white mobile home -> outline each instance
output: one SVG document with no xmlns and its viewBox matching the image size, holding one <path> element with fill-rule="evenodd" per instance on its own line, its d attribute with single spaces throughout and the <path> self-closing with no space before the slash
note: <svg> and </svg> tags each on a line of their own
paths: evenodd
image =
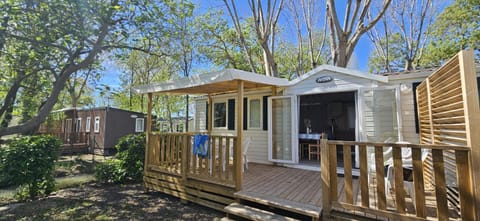
<svg viewBox="0 0 480 221">
<path fill-rule="evenodd" d="M 225 212 L 230 215 L 248 218 L 254 215 L 269 219 L 282 215 L 315 220 L 339 217 L 377 217 L 389 219 L 405 218 L 414 220 L 460 218 L 471 221 L 478 215 L 480 172 L 471 168 L 478 168 L 479 150 L 480 113 L 477 82 L 472 51 L 462 51 L 443 66 L 427 77 L 429 71 L 386 76 L 379 76 L 331 66 L 322 66 L 292 81 L 236 70 L 225 70 L 162 83 L 137 87 L 136 92 L 148 95 L 147 146 L 145 159 L 144 182 L 146 188 L 156 190 Z M 151 130 L 153 97 L 161 94 L 201 95 L 195 98 L 195 132 L 165 133 Z M 418 95 L 418 105 L 415 104 L 414 90 Z M 418 117 L 415 117 L 415 106 L 419 106 Z M 247 167 L 246 161 L 258 162 Z M 416 130 L 416 118 L 419 123 L 419 134 Z M 385 156 L 385 150 L 390 150 L 391 156 Z M 289 167 L 309 168 L 304 170 Z"/>
<path fill-rule="evenodd" d="M 427 77 L 434 70 L 415 71 L 411 73 L 383 76 L 327 65 L 322 65 L 296 79 L 289 81 L 287 85 L 281 85 L 274 87 L 256 88 L 250 91 L 245 91 L 243 101 L 243 136 L 252 138 L 247 154 L 248 160 L 253 162 L 270 164 L 276 162 L 289 166 L 313 169 L 319 169 L 318 156 L 312 156 L 311 151 L 307 144 L 315 144 L 320 138 L 320 133 L 327 133 L 329 140 L 342 140 L 380 142 L 402 142 L 418 143 L 418 126 L 415 115 L 416 114 L 414 88 Z M 236 101 L 237 93 L 225 93 L 210 97 L 213 103 L 211 113 L 213 122 L 211 131 L 213 135 L 236 135 L 235 125 L 237 114 Z M 204 96 L 195 99 L 195 130 L 199 132 L 207 132 L 208 106 L 208 98 Z M 355 161 L 358 168 L 358 149 L 353 151 Z M 227 70 L 221 73 L 236 72 L 236 70 Z"/>
</svg>

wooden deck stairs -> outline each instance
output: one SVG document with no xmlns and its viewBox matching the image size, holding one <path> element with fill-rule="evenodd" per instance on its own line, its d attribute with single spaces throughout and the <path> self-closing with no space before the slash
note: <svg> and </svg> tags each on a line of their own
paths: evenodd
<svg viewBox="0 0 480 221">
<path fill-rule="evenodd" d="M 256 193 L 247 191 L 241 191 L 234 194 L 237 201 L 224 208 L 228 218 L 236 219 L 259 220 L 283 220 L 287 221 L 298 220 L 320 220 L 321 208 L 306 204 Z"/>
</svg>

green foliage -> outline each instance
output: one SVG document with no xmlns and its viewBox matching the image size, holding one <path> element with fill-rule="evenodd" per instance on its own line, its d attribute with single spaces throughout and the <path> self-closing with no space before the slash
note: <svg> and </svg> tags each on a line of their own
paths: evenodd
<svg viewBox="0 0 480 221">
<path fill-rule="evenodd" d="M 369 72 L 376 73 L 395 72 L 403 70 L 405 66 L 405 59 L 404 52 L 405 54 L 404 44 L 405 40 L 400 33 L 393 33 L 389 35 L 388 40 L 384 37 L 380 39 L 378 44 L 383 45 L 388 45 L 388 55 L 384 48 L 383 50 L 379 48 L 371 52 L 368 61 L 369 68 Z"/>
<path fill-rule="evenodd" d="M 0 179 L 3 184 L 14 185 L 20 186 L 16 195 L 21 201 L 28 198 L 32 199 L 39 196 L 47 195 L 53 191 L 55 186 L 54 176 L 55 162 L 58 158 L 61 142 L 56 138 L 49 136 L 26 136 L 12 141 L 7 148 L 1 150 L 0 155 Z"/>
<path fill-rule="evenodd" d="M 108 160 L 98 165 L 95 169 L 95 176 L 98 181 L 104 183 L 121 183 L 138 182 L 142 180 L 143 168 L 145 152 L 145 134 L 140 134 L 128 135 L 120 139 L 118 144 L 115 147 L 117 151 L 115 159 Z"/>
<path fill-rule="evenodd" d="M 103 183 L 124 183 L 126 175 L 125 171 L 122 167 L 122 163 L 120 160 L 114 159 L 109 159 L 101 163 L 96 166 L 94 175 L 97 181 Z"/>
<path fill-rule="evenodd" d="M 120 139 L 118 144 L 115 147 L 117 151 L 116 158 L 120 160 L 124 169 L 126 173 L 127 178 L 136 181 L 140 181 L 142 178 L 143 167 L 145 156 L 145 148 L 146 138 L 144 133 L 128 135 Z"/>
<path fill-rule="evenodd" d="M 480 61 L 480 8 L 478 0 L 457 0 L 443 11 L 433 25 L 430 30 L 433 39 L 427 47 L 421 62 L 425 66 L 436 66 L 440 65 L 445 61 L 452 57 L 461 50 L 469 48 L 475 50 L 476 60 Z"/>
</svg>

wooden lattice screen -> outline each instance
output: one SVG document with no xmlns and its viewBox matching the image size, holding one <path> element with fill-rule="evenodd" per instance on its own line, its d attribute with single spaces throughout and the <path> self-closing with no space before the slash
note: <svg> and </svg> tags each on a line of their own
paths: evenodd
<svg viewBox="0 0 480 221">
<path fill-rule="evenodd" d="M 462 51 L 431 75 L 417 87 L 417 102 L 420 131 L 420 144 L 453 145 L 468 146 L 472 148 L 470 162 L 473 164 L 471 168 L 480 168 L 480 116 L 478 94 L 473 51 Z M 474 185 L 473 190 L 469 190 L 478 197 L 474 197 L 478 208 L 479 204 L 480 188 L 480 170 L 474 171 L 457 171 L 456 166 L 454 153 L 445 151 L 444 161 L 447 185 L 451 186 L 449 195 L 453 198 L 452 203 L 459 207 L 459 204 L 456 191 L 456 179 L 461 177 L 461 173 L 472 173 Z M 431 159 L 426 159 L 425 172 L 427 179 L 431 181 L 433 177 L 432 170 Z"/>
</svg>

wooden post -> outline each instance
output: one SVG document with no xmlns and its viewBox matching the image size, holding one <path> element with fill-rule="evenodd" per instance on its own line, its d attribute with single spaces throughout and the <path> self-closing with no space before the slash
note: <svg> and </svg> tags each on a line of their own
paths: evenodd
<svg viewBox="0 0 480 221">
<path fill-rule="evenodd" d="M 148 99 L 147 116 L 146 135 L 146 143 L 145 148 L 146 148 L 145 152 L 144 169 L 144 175 L 146 171 L 147 173 L 148 164 L 150 163 L 149 160 L 149 150 L 152 148 L 150 144 L 150 137 L 152 121 L 152 93 L 148 93 Z M 145 186 L 144 187 L 146 190 Z"/>
<path fill-rule="evenodd" d="M 181 169 L 182 179 L 183 181 L 187 181 L 187 174 L 189 158 L 188 159 L 188 154 L 190 151 L 189 145 L 191 141 L 190 136 L 189 134 L 183 134 L 185 135 L 181 136 L 182 142 L 181 141 L 182 146 L 181 155 Z"/>
<path fill-rule="evenodd" d="M 213 111 L 213 107 L 212 98 L 210 94 L 208 96 L 208 111 L 207 115 L 208 115 L 207 129 L 207 133 L 209 136 L 210 137 L 211 135 L 213 123 L 212 115 Z"/>
<path fill-rule="evenodd" d="M 243 130 L 243 115 L 244 117 L 243 108 L 244 86 L 244 82 L 240 80 L 238 82 L 237 103 L 236 101 L 237 107 L 237 129 L 236 127 L 237 133 L 237 138 L 236 147 L 234 152 L 234 156 L 235 172 L 234 170 L 235 178 L 236 190 L 238 191 L 242 189 L 242 185 L 243 177 L 242 169 L 243 165 L 242 160 L 242 152 Z"/>
<path fill-rule="evenodd" d="M 329 156 L 329 147 L 327 143 L 327 139 L 323 139 L 323 137 L 322 137 L 320 145 L 321 153 L 321 173 L 322 195 L 322 205 L 323 213 L 322 218 L 325 219 L 328 217 L 331 209 L 331 202 L 330 193 L 331 189 L 330 184 L 330 170 L 329 165 L 330 167 Z"/>
<path fill-rule="evenodd" d="M 461 81 L 464 106 L 465 125 L 467 142 L 467 146 L 471 147 L 471 159 L 472 168 L 480 168 L 480 113 L 477 80 L 473 50 L 463 50 L 458 55 Z M 467 193 L 474 195 L 474 206 L 472 211 L 465 211 L 465 212 L 474 214 L 473 217 L 476 217 L 476 220 L 480 220 L 480 207 L 480 182 L 480 170 L 477 169 L 472 171 L 473 183 L 474 188 L 468 188 Z"/>
<path fill-rule="evenodd" d="M 369 192 L 368 187 L 369 189 L 368 176 L 369 176 L 368 171 L 368 165 L 367 160 L 368 162 L 367 153 L 367 146 L 365 145 L 359 145 L 360 171 L 360 180 L 361 200 L 362 206 L 368 208 L 370 204 L 369 197 Z"/>
</svg>

